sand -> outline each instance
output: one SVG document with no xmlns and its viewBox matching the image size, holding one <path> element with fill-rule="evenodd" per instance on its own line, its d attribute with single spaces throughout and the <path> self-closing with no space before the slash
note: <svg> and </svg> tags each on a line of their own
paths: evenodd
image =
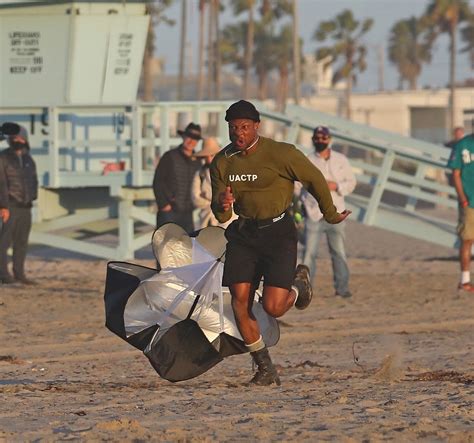
<svg viewBox="0 0 474 443">
<path fill-rule="evenodd" d="M 458 270 L 456 251 L 349 222 L 347 231 L 348 253 L 350 258 L 352 299 L 336 298 L 333 294 L 330 261 L 323 245 L 316 284 L 316 298 L 306 311 L 292 310 L 281 319 L 281 341 L 270 351 L 281 375 L 282 387 L 249 387 L 245 384 L 253 375 L 249 355 L 232 356 L 195 380 L 173 384 L 160 378 L 142 354 L 104 328 L 103 292 L 106 261 L 81 258 L 43 247 L 33 247 L 28 263 L 29 275 L 40 282 L 39 286 L 0 285 L 0 441 L 181 441 L 358 441 L 474 442 L 474 295 L 457 292 Z M 152 266 L 153 260 L 149 256 L 138 263 Z"/>
</svg>

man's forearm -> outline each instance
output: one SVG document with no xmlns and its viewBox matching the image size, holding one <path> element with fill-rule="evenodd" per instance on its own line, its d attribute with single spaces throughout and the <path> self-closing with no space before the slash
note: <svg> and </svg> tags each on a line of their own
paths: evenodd
<svg viewBox="0 0 474 443">
<path fill-rule="evenodd" d="M 454 184 L 458 197 L 459 201 L 461 205 L 465 202 L 469 203 L 467 198 L 464 192 L 462 181 L 460 173 L 460 170 L 454 170 L 453 174 L 453 178 Z"/>
</svg>

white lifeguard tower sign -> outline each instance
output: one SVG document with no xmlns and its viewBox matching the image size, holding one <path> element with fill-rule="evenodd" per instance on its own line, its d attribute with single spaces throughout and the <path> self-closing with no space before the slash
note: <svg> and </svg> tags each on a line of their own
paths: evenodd
<svg viewBox="0 0 474 443">
<path fill-rule="evenodd" d="M 64 105 L 133 103 L 136 99 L 149 21 L 144 0 L 92 1 L 49 1 L 0 2 L 0 88 L 0 106 L 47 106 Z"/>
</svg>

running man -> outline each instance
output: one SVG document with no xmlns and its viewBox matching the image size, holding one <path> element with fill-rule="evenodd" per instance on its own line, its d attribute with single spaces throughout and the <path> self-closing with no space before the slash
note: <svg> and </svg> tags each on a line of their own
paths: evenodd
<svg viewBox="0 0 474 443">
<path fill-rule="evenodd" d="M 316 198 L 325 220 L 332 224 L 342 222 L 351 212 L 337 213 L 324 175 L 293 145 L 258 136 L 260 115 L 252 103 L 242 100 L 229 106 L 225 116 L 229 129 L 230 144 L 216 155 L 211 165 L 212 197 L 211 207 L 218 221 L 224 224 L 232 215 L 232 208 L 239 217 L 226 229 L 227 247 L 224 268 L 223 285 L 229 287 L 232 298 L 232 307 L 240 333 L 257 366 L 257 371 L 250 383 L 261 385 L 280 384 L 280 380 L 261 335 L 257 322 L 252 313 L 254 294 L 262 277 L 264 281 L 262 301 L 265 312 L 276 318 L 281 316 L 293 306 L 304 310 L 310 303 L 312 295 L 308 268 L 304 265 L 298 265 L 295 272 L 297 249 L 297 237 L 294 222 L 287 212 L 292 200 L 295 180 L 300 182 Z"/>
</svg>

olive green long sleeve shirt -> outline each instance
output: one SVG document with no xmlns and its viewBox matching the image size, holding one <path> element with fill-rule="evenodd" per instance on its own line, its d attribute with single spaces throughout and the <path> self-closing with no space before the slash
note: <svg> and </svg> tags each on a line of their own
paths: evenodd
<svg viewBox="0 0 474 443">
<path fill-rule="evenodd" d="M 331 223 L 335 223 L 339 217 L 333 202 L 326 180 L 318 168 L 311 163 L 306 156 L 293 145 L 261 137 L 254 151 L 244 155 L 229 145 L 217 154 L 212 162 L 210 170 L 212 186 L 212 200 L 211 207 L 214 214 L 221 223 L 225 222 L 232 216 L 232 209 L 224 212 L 218 200 L 219 194 L 225 191 L 226 186 L 230 186 L 235 200 L 233 207 L 235 213 L 242 217 L 247 218 L 261 220 L 275 217 L 281 214 L 290 206 L 293 195 L 295 181 L 299 181 L 317 201 L 325 220 Z"/>
</svg>

